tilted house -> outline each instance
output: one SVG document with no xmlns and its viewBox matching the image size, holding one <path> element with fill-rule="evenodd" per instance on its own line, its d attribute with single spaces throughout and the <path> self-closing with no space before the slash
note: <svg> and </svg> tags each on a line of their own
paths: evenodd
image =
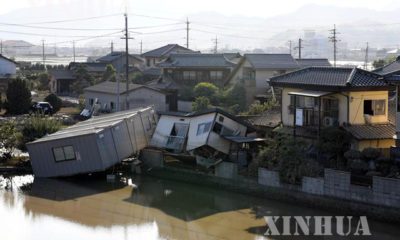
<svg viewBox="0 0 400 240">
<path fill-rule="evenodd" d="M 394 125 L 388 119 L 388 91 L 390 87 L 380 75 L 356 68 L 310 67 L 271 78 L 270 83 L 272 87 L 282 89 L 281 103 L 282 121 L 284 128 L 279 131 L 286 133 L 313 139 L 319 137 L 321 128 L 331 126 L 341 127 L 350 133 L 354 138 L 351 148 L 359 150 L 369 147 L 387 150 L 393 145 Z"/>
<path fill-rule="evenodd" d="M 184 47 L 177 44 L 168 44 L 166 45 L 149 51 L 142 54 L 141 57 L 145 59 L 145 66 L 148 68 L 152 68 L 157 67 L 157 64 L 163 61 L 168 58 L 171 54 L 182 53 L 200 53 Z"/>
<path fill-rule="evenodd" d="M 156 129 L 151 140 L 150 146 L 173 150 L 176 152 L 188 152 L 203 148 L 209 148 L 225 154 L 229 154 L 236 151 L 241 143 L 259 141 L 255 136 L 255 130 L 250 124 L 218 108 L 188 113 L 168 112 L 160 113 L 160 119 Z"/>
<path fill-rule="evenodd" d="M 153 107 L 139 109 L 104 115 L 82 122 L 27 144 L 31 163 L 35 177 L 49 177 L 68 176 L 72 175 L 103 171 L 147 146 L 151 138 L 151 135 L 157 122 L 157 119 Z"/>
<path fill-rule="evenodd" d="M 126 83 L 120 83 L 120 100 L 120 110 L 126 110 L 126 99 L 128 96 L 129 109 L 134 109 L 139 107 L 143 107 L 153 105 L 156 111 L 170 111 L 169 98 L 169 94 L 161 90 L 144 85 L 134 84 L 129 84 L 129 90 L 126 89 Z M 112 112 L 117 111 L 118 91 L 118 83 L 106 81 L 89 87 L 84 89 L 86 102 L 86 109 L 91 110 L 97 98 L 97 103 L 100 104 L 100 110 Z"/>
<path fill-rule="evenodd" d="M 301 68 L 300 67 L 290 54 L 244 54 L 239 62 L 227 78 L 225 79 L 224 83 L 225 89 L 237 83 L 241 84 L 245 87 L 246 93 L 246 105 L 250 105 L 257 98 L 266 98 L 267 90 L 269 87 L 268 80 L 272 77 Z"/>
<path fill-rule="evenodd" d="M 8 84 L 8 79 L 12 77 L 15 77 L 16 72 L 16 68 L 18 64 L 18 63 L 13 60 L 6 57 L 0 54 L 0 96 L 1 98 L 1 93 L 5 92 L 7 88 Z"/>
</svg>

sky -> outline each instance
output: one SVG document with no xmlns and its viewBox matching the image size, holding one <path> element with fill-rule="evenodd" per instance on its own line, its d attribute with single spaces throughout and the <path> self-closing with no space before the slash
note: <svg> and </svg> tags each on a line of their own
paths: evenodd
<svg viewBox="0 0 400 240">
<path fill-rule="evenodd" d="M 97 4 L 93 4 L 93 8 L 100 10 L 105 9 L 110 4 L 120 5 L 122 11 L 124 8 L 124 2 L 128 3 L 130 13 L 142 13 L 156 10 L 157 14 L 183 16 L 187 14 L 191 14 L 204 11 L 210 11 L 228 15 L 240 15 L 252 17 L 268 17 L 288 13 L 308 4 L 313 4 L 339 6 L 346 7 L 360 7 L 378 10 L 389 10 L 400 7 L 400 1 L 396 0 L 307 0 L 246 0 L 244 5 L 242 0 L 240 4 L 230 0 L 205 0 L 199 1 L 177 0 L 96 0 Z M 53 5 L 73 2 L 73 0 L 8 0 L 3 2 L 0 10 L 0 14 L 4 14 L 16 9 L 33 7 L 45 5 Z M 91 0 L 81 0 L 81 2 L 89 1 Z"/>
</svg>

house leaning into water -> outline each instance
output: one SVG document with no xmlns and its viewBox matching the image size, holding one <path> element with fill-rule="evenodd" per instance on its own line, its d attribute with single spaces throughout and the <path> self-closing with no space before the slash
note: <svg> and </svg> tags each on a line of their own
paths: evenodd
<svg viewBox="0 0 400 240">
<path fill-rule="evenodd" d="M 152 107 L 148 107 L 104 115 L 87 120 L 27 144 L 33 170 L 35 177 L 56 177 L 104 171 L 117 163 L 147 147 L 157 122 L 155 111 Z"/>
</svg>

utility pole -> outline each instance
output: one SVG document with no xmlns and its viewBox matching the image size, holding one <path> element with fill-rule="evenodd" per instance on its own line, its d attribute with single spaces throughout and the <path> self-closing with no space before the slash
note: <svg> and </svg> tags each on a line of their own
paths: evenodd
<svg viewBox="0 0 400 240">
<path fill-rule="evenodd" d="M 364 65 L 364 69 L 367 70 L 368 66 L 368 54 L 369 48 L 369 44 L 367 41 L 366 46 L 365 61 Z"/>
<path fill-rule="evenodd" d="M 111 53 L 113 53 L 114 49 L 114 45 L 112 40 L 111 42 Z"/>
<path fill-rule="evenodd" d="M 75 49 L 75 41 L 71 42 L 73 43 L 73 61 L 76 62 L 76 58 Z"/>
<path fill-rule="evenodd" d="M 47 70 L 45 63 L 45 43 L 44 45 L 45 41 L 46 40 L 42 40 L 42 61 L 44 68 L 44 70 Z"/>
<path fill-rule="evenodd" d="M 140 54 L 142 54 L 142 39 L 140 42 Z"/>
<path fill-rule="evenodd" d="M 54 49 L 54 53 L 56 57 L 57 55 L 57 46 L 55 42 Z"/>
<path fill-rule="evenodd" d="M 126 82 L 126 97 L 125 101 L 126 109 L 127 111 L 129 108 L 128 96 L 129 88 L 129 53 L 128 40 L 134 38 L 130 38 L 128 32 L 128 22 L 127 11 L 124 15 L 125 19 L 125 37 L 121 38 L 124 39 L 125 39 L 125 64 Z"/>
<path fill-rule="evenodd" d="M 302 40 L 300 37 L 298 41 L 298 46 L 294 48 L 297 49 L 298 49 L 298 58 L 301 59 L 301 49 L 303 48 L 302 45 Z"/>
<path fill-rule="evenodd" d="M 186 47 L 189 48 L 189 25 L 190 23 L 187 17 L 186 26 Z"/>
<path fill-rule="evenodd" d="M 3 53 L 3 44 L 1 39 L 0 44 L 0 55 L 4 54 Z"/>
<path fill-rule="evenodd" d="M 214 53 L 215 55 L 218 51 L 218 40 L 217 35 L 214 40 L 213 38 L 214 44 Z"/>
<path fill-rule="evenodd" d="M 289 52 L 291 56 L 292 54 L 292 40 L 287 41 L 289 42 Z"/>
<path fill-rule="evenodd" d="M 332 42 L 333 42 L 334 48 L 334 67 L 336 67 L 337 52 L 337 48 L 336 44 L 339 40 L 337 38 L 337 34 L 339 34 L 336 29 L 336 25 L 334 25 L 334 28 L 328 31 L 330 31 L 332 35 L 333 36 L 329 37 L 329 41 Z"/>
</svg>

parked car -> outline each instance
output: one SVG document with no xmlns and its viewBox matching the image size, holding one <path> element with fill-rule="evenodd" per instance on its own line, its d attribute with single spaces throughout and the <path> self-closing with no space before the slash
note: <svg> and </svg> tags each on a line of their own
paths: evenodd
<svg viewBox="0 0 400 240">
<path fill-rule="evenodd" d="M 53 114 L 53 108 L 51 104 L 47 102 L 33 102 L 33 103 L 31 107 L 31 111 L 35 113 Z"/>
</svg>

